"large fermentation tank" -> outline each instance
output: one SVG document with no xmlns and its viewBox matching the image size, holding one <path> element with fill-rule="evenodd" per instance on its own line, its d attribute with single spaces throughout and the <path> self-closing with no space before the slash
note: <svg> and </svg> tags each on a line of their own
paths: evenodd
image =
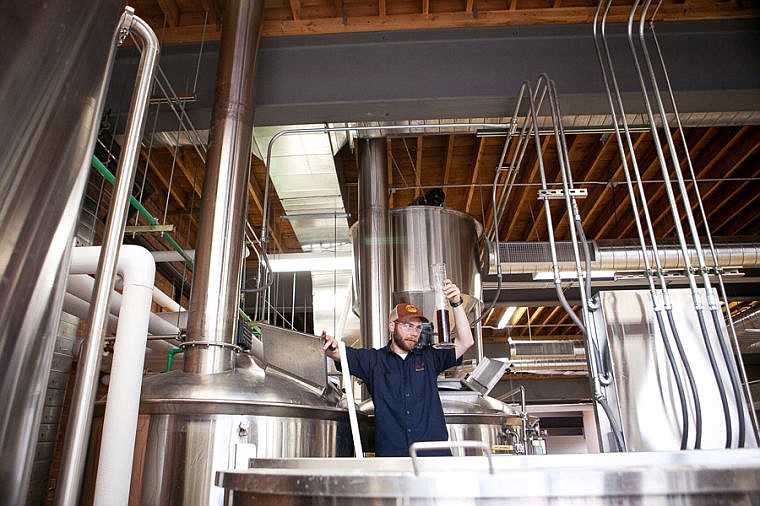
<svg viewBox="0 0 760 506">
<path fill-rule="evenodd" d="M 465 309 L 472 321 L 472 314 L 480 312 L 482 254 L 483 250 L 482 227 L 475 219 L 465 213 L 437 206 L 409 206 L 390 210 L 392 267 L 391 305 L 407 301 L 417 306 L 430 318 L 435 314 L 435 297 L 431 265 L 442 262 L 446 264 L 447 275 L 461 289 Z M 453 325 L 453 311 L 448 312 Z"/>
<path fill-rule="evenodd" d="M 0 269 L 0 351 L 0 486 L 0 495 L 4 504 L 23 504 L 27 493 L 55 342 L 55 332 L 61 311 L 64 286 L 62 280 L 67 270 L 77 216 L 84 192 L 114 49 L 114 36 L 124 2 L 117 0 L 70 0 L 46 2 L 3 2 L 0 11 L 0 126 Z"/>
<path fill-rule="evenodd" d="M 326 395 L 323 390 L 270 367 L 262 368 L 247 355 L 239 355 L 236 369 L 212 375 L 196 375 L 179 370 L 146 378 L 143 385 L 130 504 L 198 505 L 196 506 L 223 505 L 223 489 L 213 486 L 213 478 L 216 471 L 224 469 L 248 468 L 250 458 L 340 457 L 353 455 L 349 423 L 346 410 L 339 406 L 336 396 Z M 94 430 L 92 442 L 99 441 L 98 431 Z"/>
</svg>

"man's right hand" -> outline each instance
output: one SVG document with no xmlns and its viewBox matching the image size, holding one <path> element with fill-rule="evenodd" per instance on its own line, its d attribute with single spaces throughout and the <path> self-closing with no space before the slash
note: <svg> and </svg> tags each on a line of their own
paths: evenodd
<svg viewBox="0 0 760 506">
<path fill-rule="evenodd" d="M 323 349 L 328 357 L 336 361 L 340 360 L 340 356 L 338 348 L 338 343 L 336 339 L 332 336 L 328 335 L 324 329 L 321 334 L 321 338 L 324 342 Z"/>
</svg>

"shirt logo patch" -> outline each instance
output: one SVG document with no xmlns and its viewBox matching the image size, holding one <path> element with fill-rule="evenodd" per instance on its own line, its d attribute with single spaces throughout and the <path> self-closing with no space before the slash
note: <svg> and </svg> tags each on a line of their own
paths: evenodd
<svg viewBox="0 0 760 506">
<path fill-rule="evenodd" d="M 416 360 L 413 365 L 416 372 L 423 371 L 425 370 L 425 362 L 420 359 Z"/>
</svg>

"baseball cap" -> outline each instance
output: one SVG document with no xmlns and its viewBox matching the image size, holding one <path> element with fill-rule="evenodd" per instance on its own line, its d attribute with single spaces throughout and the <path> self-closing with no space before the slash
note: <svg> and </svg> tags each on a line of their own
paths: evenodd
<svg viewBox="0 0 760 506">
<path fill-rule="evenodd" d="M 395 321 L 397 320 L 404 321 L 411 318 L 418 318 L 427 323 L 429 320 L 425 317 L 423 315 L 421 310 L 412 304 L 406 303 L 402 303 L 397 305 L 396 305 L 390 313 L 389 317 L 389 321 Z"/>
</svg>

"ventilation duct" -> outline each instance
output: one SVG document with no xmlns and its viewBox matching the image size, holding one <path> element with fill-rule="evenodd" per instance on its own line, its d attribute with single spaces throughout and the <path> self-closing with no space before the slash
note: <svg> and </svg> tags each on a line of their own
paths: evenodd
<svg viewBox="0 0 760 506">
<path fill-rule="evenodd" d="M 312 131 L 324 125 L 300 125 L 292 127 L 258 127 L 254 128 L 253 153 L 262 160 L 266 160 L 266 154 L 271 148 L 269 174 L 285 213 L 281 218 L 288 220 L 303 250 L 318 255 L 350 256 L 351 252 L 347 215 L 344 206 L 334 157 L 347 141 L 347 132 L 335 132 L 325 133 Z M 358 324 L 346 308 L 351 292 L 351 268 L 328 273 L 311 271 L 314 329 L 317 334 L 324 329 L 333 336 L 358 335 Z"/>
<path fill-rule="evenodd" d="M 497 250 L 501 265 L 501 274 L 518 274 L 548 272 L 552 270 L 550 242 L 511 242 L 497 243 L 489 242 L 489 274 L 497 274 Z M 590 247 L 592 269 L 606 271 L 637 271 L 646 269 L 643 255 L 639 247 L 601 246 L 591 240 Z M 726 267 L 760 267 L 760 244 L 750 243 L 745 244 L 719 245 L 715 247 L 719 265 Z M 661 247 L 657 248 L 663 269 L 681 269 L 686 266 L 679 247 Z M 571 242 L 556 242 L 558 264 L 561 270 L 575 270 L 575 259 Z M 712 265 L 712 255 L 709 249 L 702 249 L 708 265 Z M 696 263 L 696 249 L 690 248 L 690 255 L 692 262 Z M 653 255 L 649 252 L 649 260 L 653 264 Z"/>
<path fill-rule="evenodd" d="M 517 341 L 510 338 L 508 342 L 508 356 L 511 363 L 509 370 L 513 372 L 533 372 L 550 370 L 555 371 L 586 371 L 587 367 L 585 349 L 582 341 L 566 340 L 521 340 Z"/>
</svg>

